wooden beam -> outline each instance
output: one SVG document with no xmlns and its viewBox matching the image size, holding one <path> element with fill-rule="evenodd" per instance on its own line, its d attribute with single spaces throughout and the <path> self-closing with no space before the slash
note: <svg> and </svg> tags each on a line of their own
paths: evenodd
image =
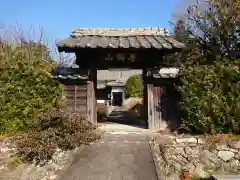
<svg viewBox="0 0 240 180">
<path fill-rule="evenodd" d="M 91 68 L 93 66 L 98 69 L 119 68 L 141 69 L 144 67 L 152 68 L 150 67 L 158 66 L 164 63 L 163 59 L 163 55 L 167 53 L 168 52 L 162 51 L 158 51 L 155 49 L 140 50 L 118 49 L 86 49 L 84 50 L 80 50 L 76 52 L 77 61 L 76 59 L 76 61 L 79 66 L 83 68 L 87 68 L 87 67 Z"/>
</svg>

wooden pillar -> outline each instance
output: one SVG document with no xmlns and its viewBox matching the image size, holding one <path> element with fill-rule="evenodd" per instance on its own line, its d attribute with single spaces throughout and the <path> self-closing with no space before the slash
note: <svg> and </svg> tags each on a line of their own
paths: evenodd
<svg viewBox="0 0 240 180">
<path fill-rule="evenodd" d="M 87 116 L 86 116 L 88 121 L 92 123 L 91 108 L 91 101 L 92 87 L 92 83 L 93 82 L 89 81 L 87 83 L 87 103 L 86 107 L 87 111 L 86 114 L 87 112 Z"/>
<path fill-rule="evenodd" d="M 89 108 L 91 119 L 92 124 L 97 125 L 97 102 L 96 98 L 97 82 L 97 69 L 93 67 L 89 69 L 90 73 L 90 77 L 89 81 L 90 85 L 89 87 L 91 88 L 90 106 Z"/>
<path fill-rule="evenodd" d="M 122 90 L 122 106 L 125 100 L 125 96 L 124 87 Z"/>
<path fill-rule="evenodd" d="M 96 97 L 97 85 L 97 70 L 98 69 L 94 68 L 92 70 L 92 77 L 94 89 L 93 97 L 94 95 L 93 100 L 93 104 L 94 102 L 93 107 L 93 116 L 94 124 L 97 125 L 97 101 Z"/>
<path fill-rule="evenodd" d="M 146 102 L 147 110 L 147 115 L 148 123 L 148 127 L 150 130 L 154 130 L 154 116 L 153 112 L 154 114 L 153 99 L 153 86 L 154 85 L 150 84 L 145 85 L 147 86 L 147 104 Z"/>
<path fill-rule="evenodd" d="M 149 118 L 148 113 L 149 115 L 148 110 L 149 110 L 148 103 L 148 90 L 147 86 L 146 71 L 148 71 L 144 68 L 142 71 L 143 87 L 143 102 L 144 106 L 143 111 L 141 115 L 145 121 L 147 121 L 148 127 L 149 129 Z"/>
<path fill-rule="evenodd" d="M 97 72 L 95 68 L 89 68 L 89 78 L 87 88 L 87 113 L 88 121 L 90 121 L 93 125 L 97 125 L 97 102 L 96 98 L 97 80 L 96 74 L 97 76 Z"/>
</svg>

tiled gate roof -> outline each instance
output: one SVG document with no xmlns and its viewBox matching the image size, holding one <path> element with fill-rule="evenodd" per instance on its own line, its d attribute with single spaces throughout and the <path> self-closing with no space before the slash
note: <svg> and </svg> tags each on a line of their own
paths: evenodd
<svg viewBox="0 0 240 180">
<path fill-rule="evenodd" d="M 68 38 L 58 42 L 58 46 L 60 51 L 64 48 L 140 48 L 147 49 L 145 48 L 164 49 L 181 49 L 185 45 L 175 40 L 173 37 L 169 36 L 167 30 L 163 28 L 79 28 L 77 29 L 73 29 L 72 35 Z"/>
</svg>

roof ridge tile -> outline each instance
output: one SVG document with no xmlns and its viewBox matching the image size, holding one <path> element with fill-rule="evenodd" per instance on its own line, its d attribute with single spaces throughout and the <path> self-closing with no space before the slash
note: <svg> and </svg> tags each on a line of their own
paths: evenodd
<svg viewBox="0 0 240 180">
<path fill-rule="evenodd" d="M 93 35 L 98 36 L 98 35 L 105 36 L 127 36 L 146 35 L 167 35 L 168 33 L 168 29 L 164 28 L 156 27 L 145 27 L 141 28 L 73 28 L 72 32 L 72 36 L 95 36 Z"/>
</svg>

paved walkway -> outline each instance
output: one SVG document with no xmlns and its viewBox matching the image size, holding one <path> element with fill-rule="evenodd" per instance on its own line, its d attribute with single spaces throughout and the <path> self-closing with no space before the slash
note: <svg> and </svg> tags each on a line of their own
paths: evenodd
<svg viewBox="0 0 240 180">
<path fill-rule="evenodd" d="M 106 134 L 103 139 L 95 143 L 85 147 L 75 158 L 73 163 L 61 178 L 63 180 L 157 180 L 156 172 L 151 155 L 149 146 L 148 142 L 148 138 L 146 135 L 132 134 L 118 134 Z"/>
<path fill-rule="evenodd" d="M 129 117 L 129 115 L 125 113 L 121 112 L 113 112 L 110 118 L 110 122 L 101 124 L 101 129 L 106 132 L 104 137 L 100 140 L 88 146 L 87 146 L 76 155 L 72 164 L 69 168 L 64 174 L 61 178 L 61 180 L 157 180 L 157 176 L 151 153 L 148 141 L 149 141 L 149 131 L 141 126 L 136 126 L 133 118 Z M 126 125 L 126 121 L 131 124 L 132 125 Z"/>
</svg>

